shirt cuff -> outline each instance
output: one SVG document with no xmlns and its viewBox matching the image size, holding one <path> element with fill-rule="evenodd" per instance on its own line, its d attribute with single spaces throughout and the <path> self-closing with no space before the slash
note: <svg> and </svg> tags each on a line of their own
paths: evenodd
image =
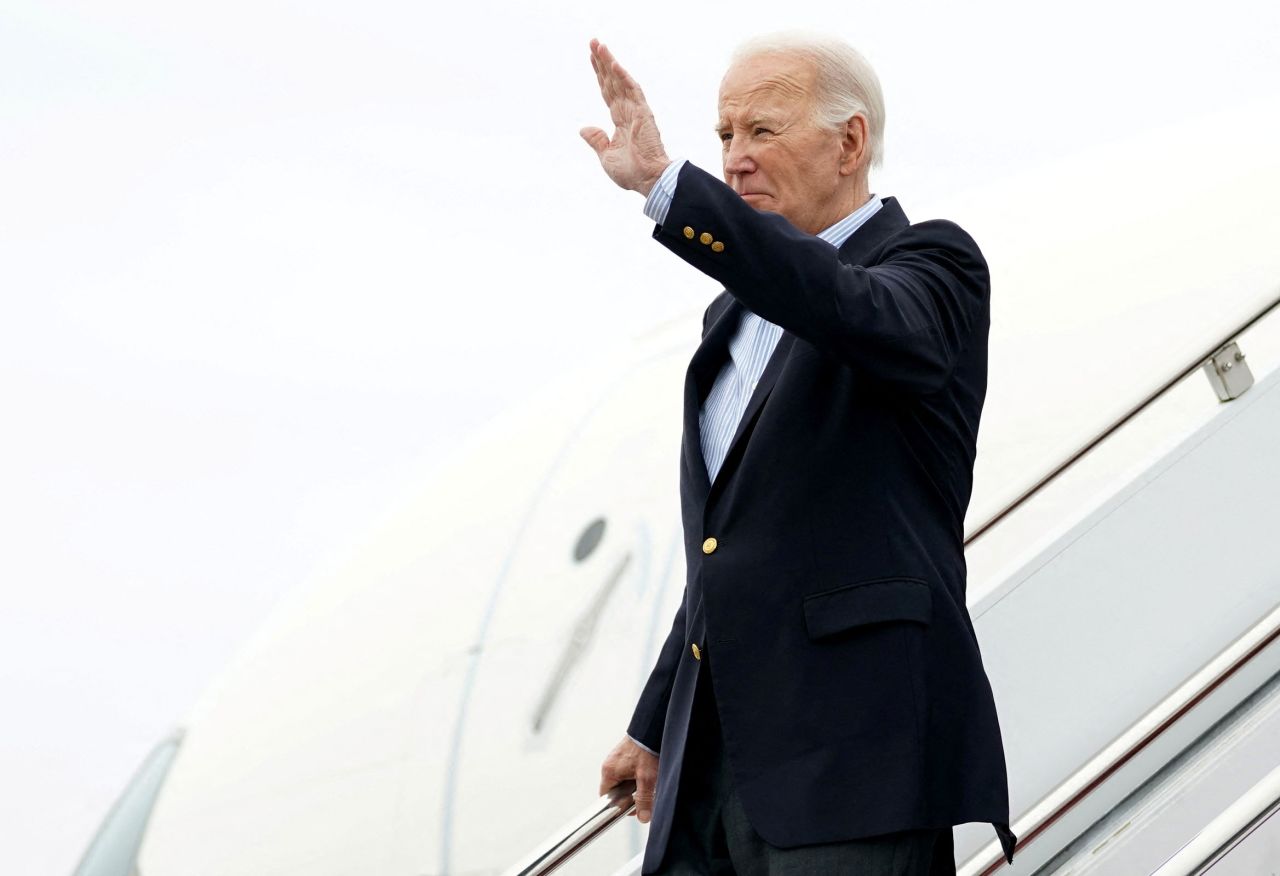
<svg viewBox="0 0 1280 876">
<path fill-rule="evenodd" d="M 637 746 L 654 756 L 659 756 L 658 752 L 651 749 L 628 734 L 626 734 Z"/>
<path fill-rule="evenodd" d="M 675 159 L 670 162 L 652 188 L 646 200 L 644 207 L 645 215 L 661 226 L 665 221 L 675 194 L 678 174 L 685 161 L 684 159 Z"/>
</svg>

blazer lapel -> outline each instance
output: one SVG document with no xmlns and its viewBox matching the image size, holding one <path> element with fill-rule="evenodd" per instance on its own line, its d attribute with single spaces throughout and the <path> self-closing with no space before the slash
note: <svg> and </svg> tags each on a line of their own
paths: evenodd
<svg viewBox="0 0 1280 876">
<path fill-rule="evenodd" d="M 698 498 L 705 501 L 710 485 L 705 458 L 702 454 L 699 415 L 702 403 L 709 393 L 716 377 L 728 357 L 728 344 L 739 324 L 744 308 L 737 300 L 729 296 L 727 304 L 713 322 L 691 360 L 686 372 L 683 411 L 683 445 L 682 456 Z"/>
</svg>

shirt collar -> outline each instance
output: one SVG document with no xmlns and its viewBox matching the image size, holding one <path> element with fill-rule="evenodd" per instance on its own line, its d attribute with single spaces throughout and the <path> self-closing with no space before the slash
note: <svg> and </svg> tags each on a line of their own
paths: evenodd
<svg viewBox="0 0 1280 876">
<path fill-rule="evenodd" d="M 839 248 L 849 237 L 881 208 L 883 202 L 876 195 L 872 194 L 866 203 L 835 223 L 818 233 L 818 237 Z"/>
</svg>

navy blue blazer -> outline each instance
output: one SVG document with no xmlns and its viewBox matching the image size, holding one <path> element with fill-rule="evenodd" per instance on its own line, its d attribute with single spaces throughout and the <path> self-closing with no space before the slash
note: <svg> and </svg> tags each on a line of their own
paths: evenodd
<svg viewBox="0 0 1280 876">
<path fill-rule="evenodd" d="M 642 873 L 657 868 L 669 837 L 700 653 L 707 651 L 732 780 L 751 824 L 767 842 L 782 848 L 975 821 L 992 822 L 1010 863 L 1016 838 L 1009 830 L 1007 775 L 995 705 L 967 607 L 963 522 L 971 491 L 976 439 L 986 386 L 990 280 L 985 260 L 972 238 L 951 221 L 910 223 L 893 197 L 839 248 L 803 232 L 776 214 L 756 211 L 720 180 L 686 163 L 666 222 L 653 230 L 655 239 L 726 287 L 705 311 L 703 337 L 686 373 L 680 485 L 687 572 L 685 596 L 628 725 L 628 734 L 660 753 L 657 793 Z M 698 410 L 723 362 L 743 306 L 785 329 L 752 396 L 715 483 L 709 483 L 698 431 Z"/>
</svg>

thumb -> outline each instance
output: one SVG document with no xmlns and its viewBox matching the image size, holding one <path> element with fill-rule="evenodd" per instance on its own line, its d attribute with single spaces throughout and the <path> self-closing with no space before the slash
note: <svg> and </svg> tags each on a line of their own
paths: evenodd
<svg viewBox="0 0 1280 876">
<path fill-rule="evenodd" d="M 602 129 L 595 127 L 585 127 L 580 130 L 580 136 L 595 150 L 598 155 L 601 155 L 609 145 L 609 137 Z"/>
</svg>

